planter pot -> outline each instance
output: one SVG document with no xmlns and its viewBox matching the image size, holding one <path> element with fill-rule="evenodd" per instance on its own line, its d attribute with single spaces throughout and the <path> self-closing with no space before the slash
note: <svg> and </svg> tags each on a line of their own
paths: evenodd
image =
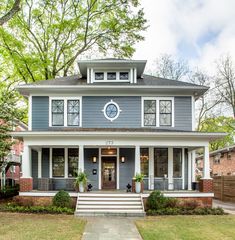
<svg viewBox="0 0 235 240">
<path fill-rule="evenodd" d="M 84 191 L 84 186 L 83 182 L 80 182 L 79 185 L 79 192 L 83 193 Z"/>
<path fill-rule="evenodd" d="M 135 182 L 135 189 L 136 193 L 140 193 L 141 191 L 141 182 Z"/>
</svg>

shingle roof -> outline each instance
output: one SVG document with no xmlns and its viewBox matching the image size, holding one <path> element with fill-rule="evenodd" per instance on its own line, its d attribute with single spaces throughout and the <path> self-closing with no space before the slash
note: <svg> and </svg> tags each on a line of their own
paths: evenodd
<svg viewBox="0 0 235 240">
<path fill-rule="evenodd" d="M 138 78 L 136 84 L 132 84 L 124 82 L 124 83 L 117 82 L 117 83 L 113 82 L 111 85 L 129 85 L 133 86 L 137 85 L 142 86 L 174 86 L 203 87 L 198 85 L 186 82 L 174 80 L 167 79 L 148 75 L 143 74 L 142 78 Z M 28 84 L 25 85 L 30 85 L 34 86 L 37 85 L 39 86 L 43 85 L 54 86 L 52 85 L 58 86 L 89 85 L 86 80 L 85 78 L 81 78 L 77 75 L 72 75 L 74 76 L 69 76 L 57 78 L 49 80 L 38 81 L 34 83 Z M 110 85 L 110 84 L 111 83 L 93 83 L 93 85 Z"/>
</svg>

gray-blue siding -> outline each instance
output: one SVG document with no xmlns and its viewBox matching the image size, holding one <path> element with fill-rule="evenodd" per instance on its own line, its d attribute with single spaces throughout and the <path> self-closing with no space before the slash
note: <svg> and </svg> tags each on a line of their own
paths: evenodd
<svg viewBox="0 0 235 240">
<path fill-rule="evenodd" d="M 82 99 L 82 127 L 87 128 L 141 128 L 141 97 L 135 96 L 112 97 L 100 96 L 84 96 Z M 49 126 L 49 97 L 41 96 L 32 96 L 32 130 L 48 130 Z M 185 130 L 192 131 L 192 104 L 191 97 L 180 97 L 176 96 L 174 102 L 175 100 L 174 110 L 175 108 L 175 125 L 174 129 L 179 130 Z M 119 104 L 121 110 L 120 116 L 116 120 L 112 122 L 106 119 L 103 114 L 102 110 L 105 104 L 111 100 L 111 99 Z"/>
</svg>

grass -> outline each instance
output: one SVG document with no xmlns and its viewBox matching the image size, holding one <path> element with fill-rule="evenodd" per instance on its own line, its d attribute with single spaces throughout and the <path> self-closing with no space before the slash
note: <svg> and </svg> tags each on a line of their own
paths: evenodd
<svg viewBox="0 0 235 240">
<path fill-rule="evenodd" d="M 22 240 L 37 240 L 35 239 L 52 240 L 54 239 L 59 240 L 65 240 L 81 239 L 84 229 L 86 221 L 73 217 L 75 216 L 61 215 L 26 214 L 14 213 L 0 213 L 0 240 L 15 240 L 13 239 Z"/>
<path fill-rule="evenodd" d="M 139 231 L 143 239 L 144 240 L 205 240 L 209 240 L 213 239 L 220 240 L 230 240 L 235 239 L 235 216 L 228 215 L 226 216 L 175 216 L 153 217 L 147 217 L 146 219 L 137 221 L 136 224 Z"/>
</svg>

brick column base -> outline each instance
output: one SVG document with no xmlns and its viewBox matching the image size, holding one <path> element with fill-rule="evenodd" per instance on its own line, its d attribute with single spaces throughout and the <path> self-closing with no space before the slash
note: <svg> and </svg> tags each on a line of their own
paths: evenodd
<svg viewBox="0 0 235 240">
<path fill-rule="evenodd" d="M 200 179 L 199 182 L 199 190 L 200 192 L 204 192 L 208 193 L 213 192 L 213 179 Z"/>
<path fill-rule="evenodd" d="M 33 189 L 33 178 L 20 178 L 20 192 L 25 192 L 32 191 Z"/>
</svg>

